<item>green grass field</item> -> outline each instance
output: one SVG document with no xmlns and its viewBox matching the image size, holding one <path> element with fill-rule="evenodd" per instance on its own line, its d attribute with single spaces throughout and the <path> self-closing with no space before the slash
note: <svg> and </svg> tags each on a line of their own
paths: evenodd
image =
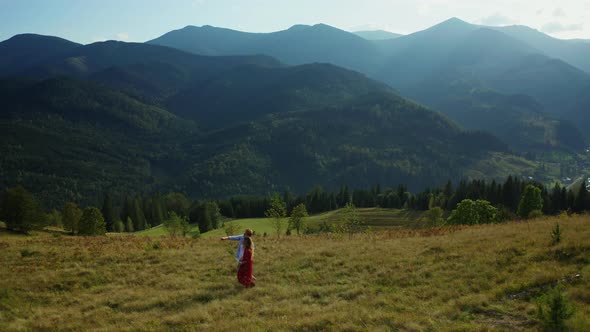
<svg viewBox="0 0 590 332">
<path fill-rule="evenodd" d="M 571 331 L 590 331 L 590 216 L 580 216 L 566 219 L 549 218 L 529 222 L 449 228 L 400 229 L 394 228 L 354 236 L 324 235 L 291 236 L 282 238 L 254 236 L 256 245 L 254 268 L 258 286 L 246 290 L 237 283 L 235 275 L 235 243 L 208 239 L 112 235 L 99 237 L 81 237 L 44 233 L 28 236 L 0 233 L 0 324 L 2 331 L 56 330 L 171 331 L 213 330 L 218 331 L 392 331 L 539 331 L 542 326 L 536 315 L 540 297 L 556 284 L 562 284 L 567 298 L 575 310 L 567 323 Z M 557 221 L 561 224 L 562 242 L 550 246 L 550 233 Z"/>
</svg>

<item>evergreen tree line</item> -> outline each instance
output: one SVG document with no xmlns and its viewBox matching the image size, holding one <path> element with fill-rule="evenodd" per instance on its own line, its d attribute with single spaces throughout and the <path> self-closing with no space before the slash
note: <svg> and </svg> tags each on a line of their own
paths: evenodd
<svg viewBox="0 0 590 332">
<path fill-rule="evenodd" d="M 590 209 L 590 195 L 583 184 L 574 192 L 558 184 L 549 189 L 539 182 L 522 180 L 517 177 L 510 176 L 502 183 L 482 180 L 460 181 L 456 187 L 449 180 L 445 186 L 435 189 L 427 189 L 416 194 L 411 193 L 405 185 L 399 185 L 393 188 L 386 188 L 382 190 L 380 184 L 367 189 L 351 189 L 346 185 L 342 185 L 337 191 L 328 191 L 320 186 L 316 186 L 308 193 L 301 195 L 297 195 L 287 190 L 279 195 L 286 208 L 286 215 L 291 215 L 293 209 L 302 204 L 309 213 L 314 214 L 346 207 L 350 203 L 357 207 L 376 207 L 418 210 L 425 211 L 437 206 L 443 211 L 451 212 L 456 209 L 463 200 L 483 201 L 476 206 L 486 209 L 484 201 L 497 209 L 496 220 L 505 220 L 515 218 L 519 213 L 519 207 L 527 184 L 539 189 L 542 202 L 539 212 L 550 215 L 565 211 L 579 213 Z M 233 219 L 238 218 L 262 218 L 267 217 L 266 213 L 272 204 L 272 198 L 267 196 L 241 196 L 212 202 L 217 205 L 222 216 Z M 220 227 L 221 223 L 210 223 L 208 227 L 200 227 L 201 232 Z M 191 222 L 196 219 L 191 216 Z"/>
<path fill-rule="evenodd" d="M 86 235 L 100 235 L 109 232 L 131 232 L 143 230 L 162 224 L 174 228 L 177 224 L 198 223 L 201 233 L 221 226 L 219 210 L 215 202 L 203 202 L 199 201 L 191 202 L 183 193 L 171 193 L 163 195 L 124 197 L 118 208 L 114 203 L 110 193 L 106 194 L 101 208 L 89 207 L 82 209 L 74 202 L 66 202 L 60 211 L 55 209 L 48 213 L 44 213 L 39 202 L 22 186 L 6 189 L 0 198 L 0 221 L 4 221 L 8 229 L 19 232 L 28 232 L 35 229 L 41 229 L 47 226 L 55 226 L 62 227 L 73 234 Z M 183 226 L 181 231 L 186 232 L 187 228 Z"/>
<path fill-rule="evenodd" d="M 345 184 L 335 191 L 328 191 L 317 185 L 309 193 L 297 195 L 287 190 L 279 196 L 285 204 L 286 212 L 290 215 L 294 207 L 303 204 L 309 214 L 314 214 L 343 208 L 350 203 L 357 207 L 401 208 L 426 211 L 434 207 L 450 212 L 456 209 L 463 200 L 486 201 L 497 208 L 503 219 L 509 219 L 516 216 L 526 186 L 531 185 L 539 189 L 542 201 L 541 213 L 551 215 L 565 211 L 579 213 L 590 210 L 590 196 L 584 184 L 572 191 L 558 183 L 549 188 L 538 182 L 522 180 L 517 177 L 510 176 L 502 183 L 482 180 L 460 181 L 455 187 L 450 180 L 442 188 L 430 189 L 414 194 L 408 191 L 405 185 L 383 189 L 378 185 L 365 189 L 351 189 Z M 180 192 L 163 195 L 124 197 L 118 208 L 114 205 L 111 194 L 106 194 L 101 210 L 85 213 L 90 219 L 96 219 L 97 226 L 84 225 L 81 229 L 99 233 L 104 231 L 127 232 L 139 231 L 162 224 L 174 213 L 174 217 L 199 226 L 199 231 L 203 233 L 223 226 L 222 218 L 263 218 L 271 203 L 271 198 L 266 196 L 243 196 L 213 201 L 192 201 Z M 41 209 L 40 205 L 28 191 L 19 186 L 7 190 L 2 196 L 0 202 L 0 220 L 4 221 L 9 229 L 24 232 L 49 225 L 58 225 L 75 233 L 80 232 L 82 217 L 87 210 L 82 210 L 74 203 L 66 203 L 61 211 L 54 210 L 47 214 Z"/>
<path fill-rule="evenodd" d="M 349 202 L 360 208 L 376 207 L 406 209 L 425 211 L 434 206 L 439 207 L 446 211 L 452 211 L 465 199 L 489 201 L 491 205 L 500 208 L 503 212 L 515 215 L 523 193 L 526 186 L 530 184 L 540 189 L 543 202 L 542 213 L 550 215 L 557 214 L 562 211 L 580 213 L 590 209 L 590 195 L 583 184 L 573 192 L 558 183 L 549 188 L 538 182 L 522 180 L 517 177 L 509 176 L 503 183 L 481 180 L 461 181 L 455 186 L 450 180 L 442 188 L 428 189 L 415 194 L 411 193 L 405 185 L 382 189 L 379 184 L 368 189 L 351 189 L 346 185 L 341 186 L 337 191 L 327 191 L 320 186 L 314 187 L 309 193 L 302 195 L 296 195 L 289 191 L 285 191 L 281 196 L 286 205 L 288 214 L 296 206 L 303 203 L 309 213 L 314 214 L 344 208 Z M 263 218 L 270 203 L 270 197 L 234 197 L 229 199 L 217 201 L 222 215 L 231 218 Z"/>
</svg>

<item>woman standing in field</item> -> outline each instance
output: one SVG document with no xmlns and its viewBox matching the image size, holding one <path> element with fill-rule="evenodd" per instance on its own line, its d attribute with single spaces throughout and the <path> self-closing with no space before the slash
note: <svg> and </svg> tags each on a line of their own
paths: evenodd
<svg viewBox="0 0 590 332">
<path fill-rule="evenodd" d="M 239 267 L 237 275 L 239 282 L 246 287 L 252 287 L 256 285 L 253 278 L 253 242 L 251 238 L 245 237 L 243 241 L 244 247 L 244 251 L 242 256 L 239 262 Z"/>
</svg>

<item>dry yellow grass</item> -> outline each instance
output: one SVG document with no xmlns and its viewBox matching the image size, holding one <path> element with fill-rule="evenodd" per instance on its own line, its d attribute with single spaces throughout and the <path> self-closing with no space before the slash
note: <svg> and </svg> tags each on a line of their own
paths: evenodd
<svg viewBox="0 0 590 332">
<path fill-rule="evenodd" d="M 588 329 L 590 313 L 590 218 L 582 216 L 560 221 L 563 233 L 560 245 L 549 246 L 551 230 L 557 219 L 540 220 L 529 223 L 514 223 L 457 228 L 452 230 L 392 231 L 336 238 L 323 235 L 277 239 L 257 237 L 254 269 L 258 284 L 254 289 L 243 289 L 235 279 L 234 242 L 223 242 L 213 239 L 182 239 L 118 236 L 87 238 L 44 234 L 30 237 L 0 235 L 0 325 L 4 331 L 35 330 L 189 330 L 251 331 L 280 330 L 312 331 L 335 330 L 467 331 L 536 330 L 540 327 L 535 317 L 537 306 L 535 296 L 544 291 L 540 286 L 579 274 L 580 278 L 565 282 L 567 294 L 577 311 L 569 323 L 576 330 Z"/>
</svg>

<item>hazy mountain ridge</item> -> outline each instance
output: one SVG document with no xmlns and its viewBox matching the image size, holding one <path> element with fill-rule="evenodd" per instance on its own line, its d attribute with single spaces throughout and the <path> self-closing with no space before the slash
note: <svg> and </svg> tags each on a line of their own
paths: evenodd
<svg viewBox="0 0 590 332">
<path fill-rule="evenodd" d="M 560 59 L 590 74 L 590 43 L 586 40 L 563 40 L 551 37 L 537 30 L 525 26 L 517 25 L 512 26 L 498 27 L 491 27 L 512 37 L 521 40 L 538 49 L 549 56 Z"/>
<path fill-rule="evenodd" d="M 294 65 L 318 62 L 328 62 L 351 69 L 366 72 L 369 68 L 366 60 L 378 61 L 378 52 L 376 46 L 371 42 L 353 34 L 324 24 L 318 24 L 313 26 L 297 25 L 285 30 L 269 33 L 248 33 L 227 29 L 208 26 L 199 27 L 189 26 L 179 30 L 172 31 L 146 43 L 173 47 L 198 54 L 211 55 L 230 55 L 263 54 L 272 56 L 289 65 Z"/>
<path fill-rule="evenodd" d="M 507 29 L 485 27 L 467 23 L 457 18 L 452 18 L 428 29 L 393 39 L 360 42 L 352 37 L 350 33 L 323 25 L 307 26 L 295 26 L 290 29 L 273 33 L 257 34 L 241 33 L 231 30 L 231 38 L 224 36 L 230 33 L 224 29 L 210 27 L 183 29 L 166 34 L 150 42 L 198 52 L 198 48 L 204 48 L 216 54 L 254 54 L 259 52 L 273 56 L 286 63 L 293 64 L 302 59 L 308 62 L 328 62 L 363 72 L 373 78 L 379 79 L 418 101 L 435 107 L 438 91 L 448 89 L 447 85 L 454 81 L 477 82 L 472 88 L 493 89 L 505 94 L 527 94 L 541 102 L 545 112 L 572 121 L 582 118 L 586 108 L 572 103 L 572 98 L 581 94 L 590 78 L 588 74 L 550 56 L 559 56 L 553 52 L 548 56 L 544 53 L 547 48 Z M 332 53 L 321 53 L 310 40 L 324 41 L 324 31 L 329 31 L 332 39 L 349 43 L 332 43 Z M 576 122 L 578 129 L 583 131 L 586 137 L 590 136 L 587 125 Z M 340 55 L 352 50 L 355 55 L 354 63 Z M 215 38 L 205 38 L 213 30 Z M 437 78 L 442 75 L 448 79 L 444 82 Z M 434 78 L 438 82 L 436 86 L 430 81 Z M 433 87 L 426 91 L 425 86 Z M 199 35 L 192 35 L 196 30 Z"/>
</svg>

